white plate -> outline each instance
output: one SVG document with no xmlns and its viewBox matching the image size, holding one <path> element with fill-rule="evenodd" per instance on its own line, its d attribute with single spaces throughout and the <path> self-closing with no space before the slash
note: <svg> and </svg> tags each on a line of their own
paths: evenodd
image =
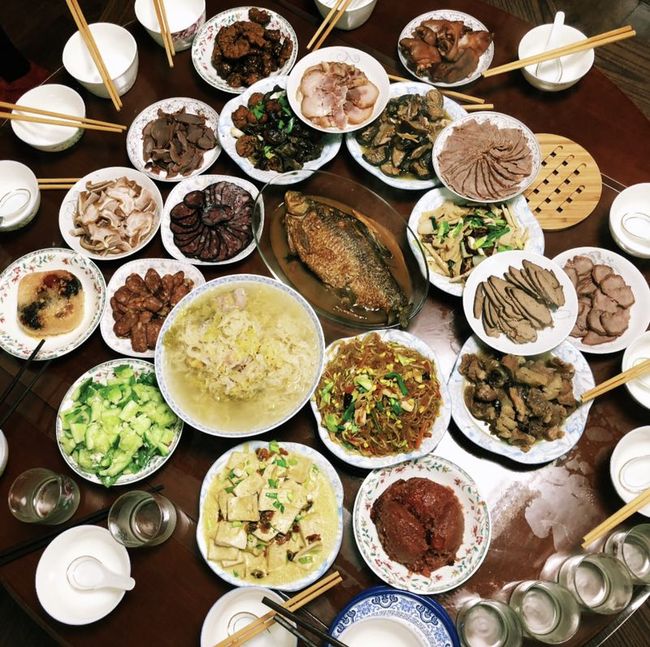
<svg viewBox="0 0 650 647">
<path fill-rule="evenodd" d="M 554 348 L 567 338 L 575 323 L 578 311 L 577 296 L 571 281 L 560 265 L 544 256 L 527 251 L 508 251 L 499 253 L 487 259 L 477 266 L 468 277 L 463 294 L 463 309 L 468 322 L 474 333 L 487 345 L 501 352 L 519 355 L 534 355 L 546 352 Z M 492 276 L 502 278 L 510 265 L 520 270 L 524 259 L 544 269 L 552 270 L 564 291 L 565 304 L 551 312 L 553 325 L 537 331 L 537 341 L 518 344 L 512 341 L 503 332 L 497 337 L 490 337 L 486 334 L 482 320 L 474 317 L 473 311 L 474 297 L 479 284 Z"/>
<path fill-rule="evenodd" d="M 8 444 L 4 433 L 0 429 L 0 476 L 2 476 L 6 466 L 8 459 L 8 452 L 9 454 Z"/>
<path fill-rule="evenodd" d="M 332 453 L 342 460 L 356 467 L 367 469 L 375 469 L 393 465 L 418 458 L 432 452 L 438 444 L 446 432 L 451 418 L 451 401 L 444 377 L 440 369 L 440 364 L 434 351 L 423 341 L 414 335 L 401 330 L 389 329 L 375 331 L 383 341 L 397 343 L 415 350 L 432 361 L 435 369 L 435 377 L 438 381 L 440 390 L 441 400 L 440 410 L 431 428 L 431 436 L 424 439 L 419 449 L 406 453 L 377 457 L 370 457 L 348 450 L 340 444 L 332 440 L 322 421 L 322 417 L 316 404 L 314 395 L 309 401 L 318 425 L 318 430 L 320 438 Z M 326 364 L 336 356 L 340 344 L 349 342 L 357 338 L 364 338 L 373 333 L 365 333 L 354 337 L 344 338 L 337 340 L 328 346 L 325 352 L 325 360 Z"/>
<path fill-rule="evenodd" d="M 420 190 L 440 186 L 441 182 L 435 177 L 425 180 L 403 177 L 392 177 L 385 174 L 380 169 L 363 159 L 363 153 L 361 145 L 357 142 L 355 134 L 349 132 L 346 136 L 346 145 L 354 160 L 371 173 L 389 185 L 398 188 L 410 190 Z M 417 82 L 399 82 L 390 84 L 389 93 L 389 99 L 397 98 L 407 94 L 424 95 L 432 89 L 431 85 Z M 443 97 L 444 109 L 448 114 L 452 121 L 459 119 L 468 114 L 461 105 L 447 97 Z"/>
<path fill-rule="evenodd" d="M 640 427 L 626 433 L 618 442 L 610 458 L 610 477 L 617 493 L 625 503 L 628 503 L 638 496 L 640 492 L 634 492 L 624 487 L 620 481 L 619 473 L 624 464 L 631 459 L 646 455 L 650 455 L 650 425 Z M 650 503 L 639 510 L 639 513 L 650 518 Z"/>
<path fill-rule="evenodd" d="M 318 568 L 312 572 L 297 580 L 272 586 L 275 590 L 290 591 L 301 590 L 321 578 L 331 566 L 340 550 L 343 534 L 343 487 L 340 479 L 335 469 L 327 459 L 317 451 L 308 446 L 302 444 L 282 441 L 279 445 L 290 453 L 297 453 L 313 461 L 327 477 L 333 490 L 338 510 L 338 523 L 337 534 L 331 551 Z M 268 441 L 250 441 L 241 444 L 224 453 L 210 468 L 205 476 L 200 490 L 199 515 L 196 533 L 198 546 L 202 556 L 208 565 L 217 575 L 230 584 L 240 587 L 249 587 L 253 585 L 232 575 L 223 569 L 215 562 L 208 560 L 207 555 L 207 546 L 203 528 L 204 524 L 203 511 L 205 500 L 212 482 L 225 468 L 230 456 L 233 452 L 254 451 L 258 448 L 268 448 Z"/>
<path fill-rule="evenodd" d="M 511 116 L 497 112 L 488 111 L 481 113 L 469 114 L 446 127 L 438 136 L 433 146 L 433 165 L 437 176 L 445 187 L 462 198 L 469 199 L 473 198 L 459 194 L 453 188 L 449 186 L 440 170 L 439 159 L 447 140 L 453 133 L 455 128 L 463 126 L 466 122 L 473 121 L 482 124 L 489 122 L 500 129 L 513 128 L 520 130 L 525 137 L 531 154 L 531 173 L 520 181 L 510 194 L 491 200 L 481 200 L 485 203 L 503 202 L 524 192 L 537 176 L 541 165 L 541 153 L 538 141 L 533 133 L 525 124 Z"/>
<path fill-rule="evenodd" d="M 545 245 L 544 233 L 539 223 L 531 211 L 526 200 L 522 195 L 507 201 L 510 210 L 519 223 L 527 232 L 527 239 L 523 249 L 543 256 Z M 474 205 L 487 204 L 465 200 L 445 188 L 439 188 L 430 191 L 423 195 L 414 207 L 409 218 L 409 226 L 421 243 L 421 237 L 417 232 L 419 221 L 422 214 L 437 209 L 446 201 L 464 205 Z M 454 296 L 462 296 L 465 286 L 464 282 L 455 282 L 436 271 L 435 263 L 429 262 L 426 248 L 422 247 L 429 266 L 429 281 L 436 287 L 445 292 Z"/>
<path fill-rule="evenodd" d="M 233 176 L 219 175 L 199 175 L 185 179 L 172 189 L 165 202 L 162 216 L 161 235 L 163 245 L 168 253 L 174 258 L 194 265 L 211 266 L 227 265 L 244 259 L 254 251 L 256 245 L 254 234 L 248 245 L 233 257 L 222 261 L 205 261 L 195 258 L 186 257 L 175 244 L 173 233 L 170 228 L 171 222 L 170 213 L 174 206 L 182 202 L 185 196 L 192 191 L 205 189 L 209 185 L 223 181 L 230 182 L 246 190 L 251 196 L 254 205 L 259 192 L 256 186 L 247 180 Z M 263 226 L 264 218 L 263 206 L 260 202 L 260 226 Z M 252 228 L 253 217 L 251 213 L 251 232 Z"/>
<path fill-rule="evenodd" d="M 267 183 L 283 174 L 276 171 L 264 170 L 257 168 L 246 158 L 239 155 L 236 150 L 237 137 L 232 133 L 235 128 L 232 121 L 232 114 L 238 107 L 247 105 L 251 95 L 256 92 L 267 93 L 277 86 L 286 89 L 288 76 L 287 75 L 269 77 L 261 80 L 246 89 L 241 95 L 228 101 L 223 108 L 219 120 L 219 139 L 223 148 L 235 163 L 250 177 L 263 183 Z M 333 134 L 324 134 L 322 137 L 323 149 L 320 156 L 316 159 L 307 162 L 303 165 L 304 169 L 316 170 L 320 168 L 336 156 L 341 146 L 342 136 Z M 296 182 L 300 181 L 300 176 L 296 175 L 291 181 Z"/>
<path fill-rule="evenodd" d="M 650 323 L 650 289 L 646 280 L 639 270 L 629 261 L 622 256 L 610 250 L 594 247 L 578 247 L 559 254 L 552 260 L 563 268 L 566 262 L 577 255 L 586 255 L 596 264 L 604 264 L 610 266 L 614 272 L 620 275 L 631 289 L 634 295 L 635 302 L 631 307 L 629 324 L 627 330 L 614 341 L 593 346 L 585 344 L 578 338 L 568 337 L 569 341 L 583 352 L 597 354 L 613 353 L 624 349 L 645 331 Z"/>
<path fill-rule="evenodd" d="M 71 586 L 66 575 L 69 564 L 76 558 L 87 555 L 98 559 L 109 569 L 120 575 L 127 577 L 131 574 L 130 560 L 126 548 L 117 542 L 107 529 L 91 525 L 84 525 L 68 529 L 53 539 L 45 549 L 39 560 L 35 577 L 36 594 L 45 611 L 55 620 L 70 625 L 85 625 L 95 622 L 109 614 L 120 602 L 126 591 L 115 589 L 79 590 Z"/>
<path fill-rule="evenodd" d="M 422 81 L 433 84 L 431 80 L 425 75 L 417 75 L 411 68 L 398 43 L 403 39 L 411 37 L 418 26 L 425 20 L 438 20 L 461 21 L 474 31 L 480 30 L 489 31 L 486 26 L 471 15 L 457 11 L 444 9 L 426 12 L 411 20 L 400 33 L 397 46 L 400 61 L 411 74 Z M 479 59 L 477 67 L 468 77 L 452 83 L 436 82 L 435 85 L 441 87 L 455 87 L 465 85 L 479 78 L 483 72 L 489 68 L 494 54 L 494 42 L 492 41 L 489 46 Z"/>
<path fill-rule="evenodd" d="M 335 46 L 319 49 L 304 56 L 296 65 L 289 75 L 287 86 L 287 97 L 291 107 L 298 117 L 311 127 L 326 133 L 348 133 L 360 129 L 378 117 L 384 109 L 389 99 L 390 83 L 386 71 L 378 61 L 368 54 L 358 49 L 347 47 Z M 377 87 L 379 95 L 375 103 L 371 117 L 364 122 L 342 128 L 322 128 L 303 116 L 301 108 L 302 94 L 300 90 L 300 83 L 307 69 L 323 62 L 339 62 L 354 66 L 365 74 L 369 81 Z"/>
<path fill-rule="evenodd" d="M 430 454 L 417 460 L 395 466 L 372 471 L 361 485 L 354 504 L 353 523 L 355 540 L 363 558 L 377 576 L 392 586 L 415 593 L 431 595 L 445 592 L 457 587 L 469 578 L 479 567 L 487 554 L 491 537 L 491 522 L 487 504 L 480 494 L 474 480 L 457 465 L 443 458 Z M 401 479 L 407 480 L 414 477 L 425 478 L 452 489 L 461 504 L 464 516 L 464 528 L 463 541 L 457 552 L 457 558 L 452 566 L 444 566 L 432 572 L 429 577 L 409 571 L 405 566 L 390 559 L 382 547 L 375 525 L 370 516 L 373 503 L 390 485 Z"/>
<path fill-rule="evenodd" d="M 211 62 L 215 38 L 220 29 L 238 21 L 249 21 L 248 12 L 251 6 L 243 6 L 226 10 L 214 16 L 204 24 L 194 39 L 192 46 L 192 62 L 195 69 L 202 79 L 213 87 L 231 94 L 239 94 L 245 91 L 246 87 L 233 88 L 221 77 L 217 73 Z M 291 25 L 283 16 L 267 8 L 263 9 L 272 17 L 266 28 L 271 29 L 279 29 L 285 37 L 289 37 L 293 45 L 292 52 L 288 60 L 277 70 L 271 73 L 270 77 L 286 74 L 290 71 L 296 61 L 298 50 L 298 39 Z"/>
<path fill-rule="evenodd" d="M 124 258 L 133 255 L 145 247 L 155 236 L 160 225 L 160 219 L 163 207 L 163 201 L 158 187 L 144 173 L 129 167 L 107 167 L 91 172 L 76 182 L 67 192 L 61 204 L 59 211 L 59 228 L 64 240 L 68 246 L 78 253 L 97 260 L 108 261 Z M 138 245 L 129 251 L 113 254 L 102 255 L 84 248 L 80 243 L 80 237 L 70 233 L 74 228 L 73 220 L 77 209 L 79 194 L 86 191 L 86 185 L 89 181 L 94 183 L 107 180 L 116 180 L 122 177 L 134 181 L 141 187 L 149 191 L 155 200 L 156 206 L 155 222 L 152 229 L 146 238 L 142 239 Z"/>
<path fill-rule="evenodd" d="M 158 101 L 142 110 L 134 119 L 127 133 L 126 144 L 128 157 L 134 167 L 151 178 L 163 182 L 179 182 L 190 177 L 203 173 L 211 167 L 220 155 L 221 149 L 217 135 L 219 116 L 217 112 L 207 104 L 196 99 L 184 97 L 175 97 Z M 168 179 L 166 171 L 157 173 L 145 168 L 146 161 L 143 157 L 143 130 L 147 124 L 157 118 L 159 109 L 167 113 L 178 112 L 181 108 L 185 108 L 186 113 L 205 116 L 206 120 L 206 125 L 214 131 L 217 142 L 215 147 L 204 152 L 202 165 L 188 175 L 177 175 Z"/>
<path fill-rule="evenodd" d="M 38 354 L 37 360 L 47 360 L 63 356 L 79 346 L 88 339 L 99 323 L 106 303 L 106 286 L 103 276 L 95 263 L 86 257 L 64 248 L 49 248 L 31 252 L 11 263 L 0 275 L 0 347 L 12 355 L 21 359 L 27 359 L 38 343 L 38 338 L 29 336 L 19 327 L 17 319 L 17 295 L 19 281 L 28 274 L 35 272 L 58 269 L 71 271 L 81 282 L 85 294 L 83 318 L 79 326 L 70 332 L 48 337 Z"/>
<path fill-rule="evenodd" d="M 549 462 L 567 453 L 576 445 L 585 429 L 589 411 L 594 400 L 578 407 L 566 420 L 563 426 L 565 436 L 555 441 L 537 441 L 527 453 L 515 446 L 507 443 L 490 432 L 488 424 L 475 418 L 470 412 L 465 403 L 464 393 L 467 382 L 465 378 L 459 371 L 462 355 L 481 352 L 486 350 L 474 335 L 465 342 L 459 353 L 448 384 L 452 400 L 452 413 L 454 421 L 463 434 L 470 440 L 484 449 L 523 464 L 537 464 Z M 551 354 L 574 366 L 573 391 L 577 401 L 582 394 L 595 386 L 594 378 L 589 365 L 583 355 L 566 341 L 556 347 Z"/>
<path fill-rule="evenodd" d="M 64 460 L 75 473 L 90 482 L 101 484 L 100 479 L 93 473 L 88 472 L 81 468 L 75 460 L 63 450 L 60 440 L 63 434 L 62 424 L 60 418 L 62 412 L 70 408 L 73 404 L 73 395 L 76 389 L 86 380 L 91 379 L 104 384 L 113 377 L 114 369 L 120 366 L 129 365 L 133 369 L 136 376 L 144 372 L 154 372 L 154 365 L 142 359 L 132 358 L 122 358 L 105 362 L 90 369 L 80 376 L 70 387 L 64 396 L 58 409 L 56 421 L 56 431 L 57 445 Z M 169 453 L 165 456 L 155 455 L 144 469 L 134 474 L 123 474 L 115 481 L 114 486 L 127 485 L 134 483 L 146 478 L 155 472 L 171 457 L 179 442 L 184 422 L 179 418 L 175 426 L 175 437 L 169 448 Z"/>
<path fill-rule="evenodd" d="M 646 359 L 650 358 L 650 330 L 641 335 L 628 346 L 623 356 L 622 363 L 622 370 L 624 371 L 629 369 Z M 650 373 L 646 372 L 642 377 L 626 382 L 625 386 L 629 392 L 639 403 L 647 408 L 650 408 Z"/>
<path fill-rule="evenodd" d="M 194 287 L 198 287 L 206 282 L 199 270 L 190 264 L 176 260 L 159 258 L 144 258 L 129 262 L 118 268 L 109 281 L 106 291 L 108 304 L 104 311 L 100 324 L 101 334 L 106 344 L 113 350 L 122 355 L 143 358 L 153 358 L 155 354 L 155 349 L 139 352 L 133 350 L 130 338 L 119 337 L 112 331 L 115 322 L 110 302 L 117 289 L 123 286 L 129 275 L 136 273 L 143 279 L 148 269 L 153 268 L 159 273 L 161 277 L 165 274 L 174 274 L 179 271 L 183 271 L 188 279 L 194 281 Z"/>
</svg>

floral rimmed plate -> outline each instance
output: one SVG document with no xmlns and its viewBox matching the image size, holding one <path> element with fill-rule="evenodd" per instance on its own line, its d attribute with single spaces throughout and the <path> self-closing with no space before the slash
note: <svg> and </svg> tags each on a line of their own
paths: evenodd
<svg viewBox="0 0 650 647">
<path fill-rule="evenodd" d="M 454 296 L 462 296 L 466 282 L 455 281 L 437 272 L 435 264 L 430 257 L 418 233 L 418 227 L 420 219 L 423 213 L 433 211 L 447 201 L 465 205 L 480 205 L 484 203 L 470 201 L 460 197 L 445 188 L 436 188 L 423 195 L 414 207 L 409 218 L 409 226 L 420 242 L 429 266 L 429 280 L 431 284 L 443 291 Z M 514 217 L 527 232 L 527 238 L 523 249 L 542 255 L 544 253 L 545 245 L 544 233 L 539 223 L 528 206 L 526 199 L 521 195 L 506 201 Z"/>
<path fill-rule="evenodd" d="M 179 182 L 190 177 L 203 173 L 212 166 L 219 156 L 222 150 L 217 137 L 219 114 L 207 104 L 196 99 L 184 97 L 176 97 L 161 100 L 148 106 L 137 115 L 131 124 L 127 133 L 126 144 L 128 157 L 134 167 L 151 178 L 163 182 Z M 217 142 L 214 148 L 204 151 L 203 162 L 199 168 L 187 175 L 177 175 L 168 179 L 166 172 L 157 173 L 149 170 L 145 167 L 147 161 L 143 156 L 143 130 L 148 123 L 157 118 L 159 109 L 167 113 L 175 113 L 183 108 L 188 114 L 203 115 L 206 119 L 206 125 L 214 132 Z"/>
<path fill-rule="evenodd" d="M 191 264 L 173 259 L 155 258 L 143 258 L 126 263 L 117 270 L 110 279 L 106 291 L 108 304 L 104 311 L 100 324 L 101 335 L 108 346 L 117 353 L 128 356 L 143 358 L 153 358 L 155 354 L 155 349 L 151 349 L 144 352 L 140 352 L 133 350 L 130 338 L 118 337 L 113 330 L 115 322 L 110 302 L 117 289 L 123 286 L 128 276 L 134 273 L 144 279 L 146 272 L 151 268 L 156 270 L 161 277 L 166 274 L 174 274 L 179 271 L 184 271 L 186 279 L 191 279 L 194 284 L 193 289 L 205 283 L 205 279 L 199 270 Z"/>
<path fill-rule="evenodd" d="M 330 635 L 347 643 L 355 645 L 367 640 L 371 642 L 379 636 L 388 644 L 401 645 L 406 644 L 413 645 L 417 644 L 423 647 L 460 647 L 458 635 L 451 619 L 443 607 L 434 600 L 387 586 L 376 586 L 362 592 L 351 600 L 336 617 L 330 628 Z"/>
<path fill-rule="evenodd" d="M 354 504 L 353 525 L 356 543 L 366 563 L 377 576 L 394 587 L 420 594 L 438 594 L 455 588 L 468 579 L 479 567 L 487 553 L 491 537 L 491 522 L 487 504 L 480 494 L 475 483 L 467 473 L 450 461 L 430 454 L 416 460 L 371 472 L 361 485 Z M 407 480 L 414 477 L 426 478 L 453 490 L 462 507 L 464 516 L 464 528 L 463 541 L 457 552 L 457 557 L 453 566 L 444 566 L 434 571 L 428 577 L 410 571 L 403 565 L 390 559 L 382 547 L 375 525 L 370 516 L 373 503 L 390 485 L 401 479 Z"/>
<path fill-rule="evenodd" d="M 59 248 L 50 248 L 31 252 L 11 263 L 0 275 L 0 347 L 13 356 L 27 360 L 40 339 L 32 337 L 23 332 L 17 322 L 17 300 L 18 284 L 23 277 L 30 273 L 58 269 L 71 271 L 81 282 L 85 294 L 84 307 L 84 315 L 80 325 L 71 332 L 47 338 L 36 359 L 41 360 L 53 359 L 67 354 L 85 342 L 99 324 L 106 302 L 106 286 L 103 276 L 97 266 L 92 260 L 69 249 Z"/>
<path fill-rule="evenodd" d="M 401 330 L 385 329 L 376 331 L 383 341 L 397 343 L 415 350 L 432 361 L 436 371 L 435 376 L 439 384 L 441 399 L 440 409 L 431 429 L 431 435 L 424 439 L 420 447 L 412 452 L 384 456 L 370 457 L 348 449 L 333 440 L 324 424 L 314 396 L 309 401 L 318 425 L 318 430 L 320 438 L 332 453 L 342 460 L 356 467 L 368 469 L 375 469 L 393 465 L 418 458 L 432 452 L 438 444 L 446 432 L 451 418 L 451 400 L 444 377 L 441 372 L 438 359 L 434 351 L 423 341 L 414 335 Z M 349 342 L 357 338 L 364 338 L 373 333 L 365 333 L 356 337 L 345 338 L 337 340 L 328 346 L 325 352 L 325 364 L 332 360 L 336 355 L 341 344 Z"/>
<path fill-rule="evenodd" d="M 577 444 L 585 428 L 589 410 L 594 401 L 588 402 L 578 407 L 566 420 L 563 427 L 565 434 L 562 438 L 554 441 L 541 440 L 534 444 L 528 452 L 507 443 L 490 432 L 488 424 L 473 417 L 465 403 L 464 392 L 467 381 L 459 371 L 462 356 L 469 353 L 485 352 L 486 347 L 473 335 L 463 345 L 457 359 L 448 384 L 452 399 L 452 413 L 454 421 L 464 435 L 475 444 L 491 452 L 524 464 L 537 464 L 549 462 L 565 454 Z M 573 389 L 576 399 L 580 398 L 581 394 L 595 386 L 593 375 L 584 356 L 569 341 L 564 341 L 549 353 L 574 366 Z"/>
<path fill-rule="evenodd" d="M 338 554 L 341 546 L 343 535 L 343 487 L 340 479 L 334 467 L 322 454 L 308 446 L 298 443 L 280 441 L 279 446 L 288 452 L 302 455 L 311 460 L 326 476 L 332 488 L 338 509 L 338 522 L 335 540 L 329 553 L 317 568 L 298 580 L 272 585 L 272 589 L 286 591 L 295 591 L 303 589 L 322 577 L 332 565 Z M 208 559 L 208 548 L 204 530 L 205 519 L 204 512 L 204 504 L 213 480 L 224 470 L 232 453 L 237 452 L 254 451 L 260 448 L 268 448 L 268 441 L 247 441 L 230 449 L 214 462 L 206 474 L 201 487 L 199 505 L 199 517 L 196 534 L 199 551 L 209 567 L 221 578 L 232 585 L 241 587 L 256 586 L 229 573 L 215 562 Z M 259 583 L 264 586 L 264 581 Z"/>
<path fill-rule="evenodd" d="M 399 43 L 403 38 L 410 38 L 418 26 L 425 20 L 436 20 L 461 21 L 468 27 L 475 31 L 479 30 L 488 31 L 486 26 L 471 15 L 458 11 L 444 9 L 427 12 L 416 17 L 406 25 L 400 34 L 397 47 L 400 60 L 406 69 L 415 77 L 427 83 L 434 84 L 426 75 L 417 75 L 402 52 Z M 446 87 L 455 87 L 468 84 L 479 78 L 483 72 L 489 68 L 494 54 L 494 42 L 492 42 L 479 59 L 476 69 L 466 78 L 451 83 L 435 82 L 435 86 Z"/>
<path fill-rule="evenodd" d="M 364 168 L 390 186 L 408 190 L 423 190 L 432 188 L 441 185 L 440 180 L 435 176 L 427 180 L 418 179 L 414 176 L 410 177 L 392 177 L 382 172 L 379 167 L 371 164 L 364 159 L 362 146 L 356 141 L 356 133 L 348 133 L 345 140 L 347 148 L 354 160 Z M 389 95 L 389 100 L 406 95 L 425 95 L 432 89 L 431 85 L 417 82 L 399 82 L 390 84 Z M 444 96 L 444 109 L 448 114 L 452 121 L 463 117 L 468 113 L 461 105 Z"/>
<path fill-rule="evenodd" d="M 63 398 L 57 413 L 56 426 L 57 445 L 63 458 L 70 468 L 79 476 L 91 482 L 101 484 L 100 480 L 96 474 L 86 471 L 75 461 L 73 457 L 65 452 L 61 444 L 61 438 L 63 434 L 61 419 L 61 413 L 73 405 L 73 395 L 77 388 L 86 381 L 90 379 L 106 384 L 108 380 L 114 377 L 114 369 L 120 366 L 129 365 L 137 376 L 143 373 L 154 373 L 155 369 L 153 364 L 142 359 L 132 358 L 122 358 L 115 360 L 109 360 L 90 369 L 80 376 L 70 387 Z M 143 480 L 155 472 L 171 457 L 179 442 L 184 423 L 179 416 L 174 427 L 175 437 L 169 447 L 167 456 L 157 455 L 153 457 L 145 468 L 136 473 L 130 474 L 123 474 L 115 481 L 114 486 L 128 485 Z"/>
<path fill-rule="evenodd" d="M 192 62 L 195 69 L 204 81 L 213 87 L 231 94 L 240 94 L 245 91 L 246 87 L 235 88 L 229 85 L 225 79 L 218 74 L 211 61 L 216 36 L 219 30 L 232 24 L 237 21 L 248 21 L 250 5 L 228 9 L 219 13 L 206 22 L 196 36 L 192 46 Z M 270 77 L 288 74 L 296 61 L 298 50 L 298 39 L 291 25 L 284 17 L 268 8 L 262 9 L 270 15 L 271 19 L 266 28 L 281 31 L 283 36 L 288 37 L 293 45 L 291 54 L 282 67 L 271 73 Z"/>
<path fill-rule="evenodd" d="M 219 139 L 225 151 L 242 170 L 250 177 L 261 182 L 266 183 L 283 174 L 278 172 L 256 168 L 248 159 L 239 155 L 236 150 L 237 137 L 231 114 L 241 106 L 246 104 L 253 93 L 267 93 L 277 86 L 286 90 L 288 75 L 270 77 L 259 81 L 248 88 L 239 96 L 232 99 L 223 107 L 219 120 Z M 315 170 L 320 168 L 333 159 L 340 149 L 342 139 L 341 135 L 331 134 L 322 134 L 323 149 L 319 157 L 304 164 L 302 168 Z M 286 178 L 292 177 L 294 182 L 300 181 L 301 176 L 297 174 Z"/>
</svg>

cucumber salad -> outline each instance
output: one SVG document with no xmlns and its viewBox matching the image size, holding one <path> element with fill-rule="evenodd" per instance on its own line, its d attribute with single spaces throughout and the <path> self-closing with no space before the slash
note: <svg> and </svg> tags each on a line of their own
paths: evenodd
<svg viewBox="0 0 650 647">
<path fill-rule="evenodd" d="M 146 470 L 159 457 L 167 457 L 173 449 L 180 433 L 182 423 L 165 402 L 158 387 L 153 367 L 150 363 L 138 361 L 135 365 L 110 362 L 108 369 L 102 373 L 103 364 L 94 374 L 81 382 L 71 394 L 72 404 L 59 411 L 58 440 L 63 453 L 83 472 L 92 476 L 107 487 Z"/>
</svg>

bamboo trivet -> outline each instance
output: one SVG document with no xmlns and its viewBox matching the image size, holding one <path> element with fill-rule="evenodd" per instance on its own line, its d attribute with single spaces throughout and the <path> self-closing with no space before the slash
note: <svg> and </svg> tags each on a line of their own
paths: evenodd
<svg viewBox="0 0 650 647">
<path fill-rule="evenodd" d="M 602 179 L 598 166 L 593 158 L 582 146 L 562 136 L 547 134 L 535 134 L 541 149 L 542 161 L 540 171 L 531 185 L 524 193 L 531 210 L 538 220 L 543 230 L 558 230 L 568 228 L 582 221 L 592 213 L 599 201 L 602 190 Z"/>
</svg>

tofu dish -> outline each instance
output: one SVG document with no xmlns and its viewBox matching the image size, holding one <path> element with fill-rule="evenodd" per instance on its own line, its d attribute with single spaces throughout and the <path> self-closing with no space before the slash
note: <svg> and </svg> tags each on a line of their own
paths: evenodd
<svg viewBox="0 0 650 647">
<path fill-rule="evenodd" d="M 301 454 L 288 451 L 272 440 L 268 446 L 249 451 L 232 451 L 224 470 L 214 478 L 203 505 L 204 531 L 208 550 L 207 557 L 233 576 L 247 582 L 262 585 L 282 585 L 301 579 L 318 568 L 328 556 L 336 540 L 338 525 L 338 513 L 334 491 L 327 477 L 312 460 Z"/>
</svg>

